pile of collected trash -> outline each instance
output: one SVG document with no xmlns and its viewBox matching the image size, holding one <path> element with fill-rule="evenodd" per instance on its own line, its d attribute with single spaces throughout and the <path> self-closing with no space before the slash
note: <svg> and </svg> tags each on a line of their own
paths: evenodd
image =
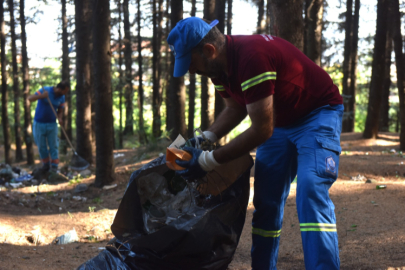
<svg viewBox="0 0 405 270">
<path fill-rule="evenodd" d="M 216 168 L 213 172 L 207 174 L 206 179 L 202 181 L 190 182 L 186 181 L 167 166 L 166 156 L 162 156 L 150 162 L 132 174 L 111 228 L 114 237 L 98 255 L 79 266 L 78 270 L 103 269 L 135 269 L 139 270 L 170 269 L 176 270 L 183 269 L 204 269 L 209 270 L 226 269 L 231 261 L 239 241 L 245 221 L 250 189 L 250 170 L 253 165 L 253 161 L 250 154 Z"/>
</svg>

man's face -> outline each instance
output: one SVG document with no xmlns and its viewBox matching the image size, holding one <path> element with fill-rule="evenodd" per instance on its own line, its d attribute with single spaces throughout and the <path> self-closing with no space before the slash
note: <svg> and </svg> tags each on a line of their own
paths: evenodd
<svg viewBox="0 0 405 270">
<path fill-rule="evenodd" d="M 191 63 L 189 68 L 189 72 L 190 74 L 194 74 L 196 73 L 200 75 L 206 76 L 210 78 L 217 78 L 221 77 L 224 72 L 220 63 L 218 59 L 209 59 L 203 54 L 199 52 L 193 52 L 192 54 L 192 58 Z"/>
<path fill-rule="evenodd" d="M 55 88 L 54 93 L 58 96 L 66 95 L 68 92 L 69 91 L 69 87 L 65 87 L 64 89 L 60 88 Z"/>
</svg>

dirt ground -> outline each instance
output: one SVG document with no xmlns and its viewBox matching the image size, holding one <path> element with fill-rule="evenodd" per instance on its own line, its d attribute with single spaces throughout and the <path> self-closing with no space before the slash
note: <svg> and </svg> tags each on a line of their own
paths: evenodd
<svg viewBox="0 0 405 270">
<path fill-rule="evenodd" d="M 91 186 L 94 181 L 94 176 L 80 181 L 90 185 L 88 190 L 77 195 L 87 198 L 86 202 L 73 200 L 73 190 L 78 183 L 66 183 L 55 185 L 44 185 L 14 189 L 0 188 L 0 269 L 75 269 L 81 264 L 99 253 L 113 236 L 110 227 L 130 176 L 132 172 L 158 155 L 157 149 L 117 150 L 115 160 L 117 176 L 115 181 L 116 187 L 108 190 L 99 189 Z M 399 150 L 399 135 L 392 133 L 382 133 L 377 140 L 364 140 L 359 133 L 342 134 L 341 144 L 343 149 L 340 161 L 339 178 L 330 190 L 330 195 L 335 205 L 339 242 L 341 269 L 405 269 L 405 156 Z M 303 254 L 295 201 L 296 184 L 293 184 L 286 204 L 277 269 L 304 269 Z M 250 201 L 245 226 L 234 259 L 229 266 L 230 270 L 250 269 L 251 221 L 254 206 Z M 55 238 L 75 228 L 80 242 L 64 245 L 51 244 Z M 385 184 L 388 188 L 377 190 L 375 185 Z M 364 183 L 367 178 L 378 183 Z M 24 164 L 16 164 L 23 168 Z"/>
</svg>

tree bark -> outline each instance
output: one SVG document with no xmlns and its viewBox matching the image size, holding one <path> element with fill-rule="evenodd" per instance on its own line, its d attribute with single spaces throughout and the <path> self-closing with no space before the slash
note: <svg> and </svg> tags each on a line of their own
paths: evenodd
<svg viewBox="0 0 405 270">
<path fill-rule="evenodd" d="M 228 0 L 227 5 L 227 35 L 231 35 L 232 33 L 232 22 L 233 14 L 232 10 L 233 6 L 233 0 Z"/>
<path fill-rule="evenodd" d="M 0 8 L 0 23 L 1 31 L 0 35 L 1 49 L 1 79 L 2 85 L 1 83 L 2 101 L 2 122 L 4 142 L 4 156 L 6 164 L 11 164 L 12 162 L 10 150 L 11 149 L 10 140 L 10 129 L 8 117 L 8 110 L 7 112 L 8 106 L 7 107 L 8 99 L 7 82 L 6 59 L 6 53 L 5 49 L 6 41 L 5 25 L 4 16 L 4 0 L 0 0 L 1 1 Z"/>
<path fill-rule="evenodd" d="M 15 142 L 16 146 L 15 159 L 17 161 L 23 161 L 22 142 L 21 136 L 20 113 L 20 92 L 18 78 L 18 68 L 17 61 L 16 42 L 15 25 L 14 10 L 14 4 L 13 0 L 9 0 L 8 4 L 9 8 L 10 18 L 11 45 L 12 54 L 13 78 L 14 107 L 14 117 L 15 121 L 14 122 Z"/>
<path fill-rule="evenodd" d="M 22 56 L 23 90 L 24 117 L 24 135 L 26 147 L 27 161 L 27 165 L 33 165 L 34 163 L 33 141 L 32 130 L 32 124 L 30 103 L 27 98 L 29 94 L 29 71 L 27 49 L 27 45 L 25 25 L 26 25 L 25 18 L 25 0 L 20 0 L 20 15 L 21 37 L 22 50 L 21 52 Z"/>
<path fill-rule="evenodd" d="M 272 0 L 271 3 L 271 9 L 273 13 L 274 17 L 273 30 L 273 34 L 282 38 L 288 41 L 302 51 L 303 51 L 304 47 L 304 30 L 302 14 L 303 6 L 303 0 Z"/>
<path fill-rule="evenodd" d="M 221 33 L 225 33 L 225 16 L 226 4 L 226 0 L 216 0 L 215 7 L 216 18 L 218 19 L 219 23 L 217 24 L 217 28 L 219 29 Z M 225 107 L 225 104 L 223 98 L 219 95 L 218 91 L 215 91 L 215 101 L 214 118 L 217 118 L 222 111 Z"/>
<path fill-rule="evenodd" d="M 322 38 L 323 18 L 324 4 L 324 0 L 306 0 L 305 17 L 305 52 L 306 55 L 319 66 L 321 66 L 321 56 L 322 52 L 321 50 Z"/>
<path fill-rule="evenodd" d="M 405 150 L 405 60 L 403 52 L 403 43 L 401 29 L 401 18 L 399 0 L 392 0 L 393 6 L 392 12 L 393 18 L 393 38 L 394 44 L 395 58 L 397 73 L 397 84 L 399 96 L 400 118 L 400 125 L 401 126 L 400 133 L 400 148 L 402 151 Z"/>
<path fill-rule="evenodd" d="M 387 21 L 387 8 L 388 0 L 378 0 L 377 9 L 377 23 L 373 56 L 372 69 L 372 73 L 370 85 L 370 90 L 368 108 L 367 116 L 365 125 L 365 129 L 363 135 L 364 138 L 376 138 L 378 134 L 379 113 L 380 109 L 381 90 L 383 83 L 385 66 L 384 62 L 385 58 L 386 34 L 387 28 L 386 29 Z"/>
<path fill-rule="evenodd" d="M 257 4 L 258 6 L 258 17 L 256 29 L 256 34 L 264 34 L 266 30 L 266 21 L 264 15 L 265 5 L 265 1 L 263 0 L 258 0 Z"/>
<path fill-rule="evenodd" d="M 144 144 L 148 142 L 144 128 L 143 106 L 144 102 L 143 78 L 143 65 L 142 48 L 141 25 L 141 4 L 140 0 L 137 0 L 138 12 L 137 17 L 138 31 L 137 35 L 138 41 L 138 78 L 139 76 L 138 85 L 138 109 L 139 115 L 138 113 L 139 123 L 139 140 L 141 144 Z"/>
<path fill-rule="evenodd" d="M 194 120 L 195 116 L 195 112 L 196 84 L 196 74 L 189 74 L 189 77 L 190 81 L 188 94 L 189 100 L 188 120 L 188 124 L 187 133 L 188 138 L 193 138 L 194 127 L 195 123 Z M 190 15 L 195 17 L 196 13 L 196 0 L 192 0 L 191 2 L 192 6 Z"/>
<path fill-rule="evenodd" d="M 173 141 L 179 133 L 184 137 L 186 136 L 185 113 L 185 95 L 184 76 L 177 78 L 173 77 L 174 65 L 175 58 L 173 54 L 171 54 L 170 74 L 171 76 L 170 80 L 170 84 L 167 95 L 168 95 L 168 104 L 167 127 L 170 132 L 170 137 Z M 183 19 L 183 4 L 182 0 L 171 0 L 171 11 L 170 19 L 172 29 L 176 24 L 177 22 Z"/>
<path fill-rule="evenodd" d="M 119 113 L 120 117 L 119 122 L 118 146 L 119 150 L 123 148 L 123 121 L 122 123 L 123 116 L 122 109 L 122 105 L 123 91 L 122 93 L 123 85 L 123 73 L 122 66 L 123 62 L 122 51 L 122 35 L 121 31 L 122 13 L 121 0 L 117 0 L 117 7 L 119 15 L 118 18 L 118 49 L 117 51 L 119 56 L 118 57 L 118 62 L 119 68 L 118 66 L 119 76 L 118 90 L 119 94 Z"/>
<path fill-rule="evenodd" d="M 70 84 L 70 77 L 69 64 L 70 66 L 69 54 L 68 33 L 67 29 L 68 25 L 68 21 L 66 11 L 66 0 L 61 0 L 62 8 L 62 81 L 66 82 Z M 71 90 L 65 96 L 67 106 L 65 106 L 63 117 L 63 123 L 64 123 L 63 127 L 65 128 L 68 139 L 72 140 L 72 105 Z M 65 135 L 61 133 L 61 139 L 64 141 L 63 146 L 61 149 L 61 152 L 67 154 L 67 145 Z"/>
<path fill-rule="evenodd" d="M 113 120 L 112 113 L 111 67 L 110 32 L 110 13 L 109 0 L 98 0 L 93 2 L 93 42 L 94 84 L 96 104 L 96 176 L 95 185 L 99 187 L 114 181 L 113 150 L 112 125 Z"/>
<path fill-rule="evenodd" d="M 76 143 L 77 141 L 76 152 L 90 163 L 92 163 L 92 91 L 91 68 L 91 18 L 92 14 L 91 5 L 92 0 L 75 0 L 76 42 L 76 123 Z"/>
<path fill-rule="evenodd" d="M 125 47 L 124 51 L 125 67 L 125 97 L 126 119 L 124 131 L 124 134 L 132 135 L 134 131 L 133 126 L 134 121 L 133 114 L 134 108 L 133 104 L 134 94 L 132 79 L 132 45 L 130 28 L 129 13 L 129 0 L 123 0 L 124 26 L 124 41 Z"/>
</svg>

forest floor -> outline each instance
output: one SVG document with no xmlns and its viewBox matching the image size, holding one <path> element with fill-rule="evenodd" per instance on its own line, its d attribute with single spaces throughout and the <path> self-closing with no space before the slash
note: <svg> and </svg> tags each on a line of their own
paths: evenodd
<svg viewBox="0 0 405 270">
<path fill-rule="evenodd" d="M 15 189 L 0 188 L 0 269 L 75 269 L 84 262 L 97 255 L 113 236 L 110 227 L 123 195 L 131 173 L 163 152 L 168 143 L 163 146 L 151 148 L 143 147 L 137 149 L 119 150 L 115 151 L 116 177 L 114 189 L 105 190 L 93 187 L 94 175 L 80 181 L 89 185 L 89 189 L 77 195 L 88 198 L 85 202 L 72 200 L 73 190 L 78 183 L 49 184 Z M 340 161 L 339 178 L 330 190 L 330 195 L 335 205 L 339 242 L 341 269 L 405 269 L 405 158 L 399 150 L 399 135 L 392 133 L 381 133 L 378 139 L 365 140 L 359 133 L 342 134 L 341 143 L 343 149 Z M 285 207 L 284 220 L 278 262 L 278 269 L 305 269 L 295 199 L 297 185 L 293 184 Z M 230 270 L 250 269 L 251 221 L 254 208 L 250 200 L 245 224 L 240 241 L 232 262 L 229 266 Z M 74 228 L 79 236 L 79 242 L 65 245 L 53 245 L 53 240 Z M 377 184 L 386 184 L 386 189 L 376 189 Z M 365 179 L 373 179 L 379 183 L 365 183 Z M 12 164 L 23 168 L 30 169 L 21 164 Z"/>
</svg>

